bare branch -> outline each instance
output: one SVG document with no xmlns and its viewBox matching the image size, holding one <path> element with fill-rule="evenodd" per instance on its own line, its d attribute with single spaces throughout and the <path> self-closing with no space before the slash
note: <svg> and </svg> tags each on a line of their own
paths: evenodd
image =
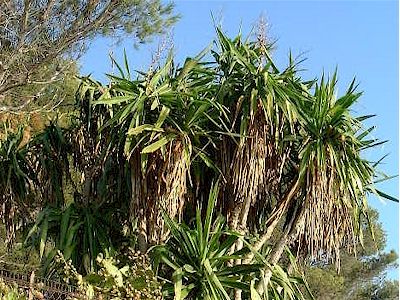
<svg viewBox="0 0 400 300">
<path fill-rule="evenodd" d="M 51 0 L 43 1 L 21 0 L 0 0 L 0 101 L 11 101 L 10 97 L 19 89 L 37 84 L 51 84 L 55 75 L 62 77 L 64 73 L 58 72 L 50 73 L 49 68 L 45 71 L 46 67 L 58 59 L 75 59 L 80 56 L 84 48 L 85 41 L 99 34 L 112 34 L 116 36 L 131 32 L 139 38 L 143 38 L 164 31 L 175 17 L 172 16 L 172 10 L 167 6 L 162 6 L 160 0 L 129 0 L 125 1 L 111 0 Z M 129 29 L 136 26 L 139 30 L 133 31 Z M 15 105 L 14 109 L 19 109 L 22 105 Z M 2 105 L 4 109 L 10 105 Z M 161 11 L 156 11 L 153 7 L 157 8 Z"/>
</svg>

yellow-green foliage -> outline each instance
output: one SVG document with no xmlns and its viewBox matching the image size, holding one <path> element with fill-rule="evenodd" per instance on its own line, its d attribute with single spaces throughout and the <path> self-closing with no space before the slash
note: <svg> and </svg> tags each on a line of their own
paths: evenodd
<svg viewBox="0 0 400 300">
<path fill-rule="evenodd" d="M 60 252 L 57 259 L 57 261 L 64 264 L 64 274 L 65 281 L 77 284 L 79 290 L 83 295 L 83 299 L 104 299 L 115 300 L 130 299 L 134 300 L 145 299 L 162 299 L 161 283 L 157 281 L 157 279 L 151 268 L 148 256 L 130 248 L 122 253 L 122 255 L 105 257 L 101 254 L 97 257 L 97 262 L 99 268 L 97 272 L 93 272 L 85 276 L 78 273 L 70 261 L 65 261 Z"/>
<path fill-rule="evenodd" d="M 0 277 L 0 299 L 3 300 L 24 300 L 27 298 L 26 297 L 23 292 L 19 290 L 17 286 L 11 286 L 7 285 Z"/>
<path fill-rule="evenodd" d="M 28 298 L 25 291 L 21 288 L 19 288 L 17 284 L 6 284 L 2 278 L 0 278 L 0 300 L 27 300 Z M 32 300 L 33 299 L 44 299 L 44 298 L 43 294 L 39 291 L 35 289 L 31 289 Z"/>
</svg>

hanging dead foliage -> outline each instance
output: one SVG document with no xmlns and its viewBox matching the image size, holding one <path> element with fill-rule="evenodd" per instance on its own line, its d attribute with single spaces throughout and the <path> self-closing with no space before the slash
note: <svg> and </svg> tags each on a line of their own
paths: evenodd
<svg viewBox="0 0 400 300">
<path fill-rule="evenodd" d="M 340 265 L 340 249 L 345 248 L 354 253 L 359 242 L 355 229 L 354 214 L 354 209 L 349 201 L 349 196 L 343 187 L 337 186 L 338 180 L 335 169 L 334 171 L 331 167 L 328 171 L 320 169 L 311 174 L 306 174 L 306 182 L 307 190 L 304 201 L 304 214 L 299 226 L 299 240 L 302 248 L 306 249 L 306 253 L 310 254 L 312 259 L 319 259 L 326 258 L 334 260 L 338 269 Z"/>
</svg>

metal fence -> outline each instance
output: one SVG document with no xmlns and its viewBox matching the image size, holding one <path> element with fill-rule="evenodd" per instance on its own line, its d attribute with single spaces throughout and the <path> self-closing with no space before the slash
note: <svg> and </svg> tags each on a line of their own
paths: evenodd
<svg viewBox="0 0 400 300">
<path fill-rule="evenodd" d="M 17 274 L 4 269 L 0 269 L 0 278 L 8 285 L 17 285 L 20 290 L 26 293 L 27 299 L 43 299 L 50 300 L 79 299 L 84 299 L 83 295 L 78 292 L 76 286 L 70 285 L 63 283 L 38 277 L 36 277 L 34 271 L 29 275 Z"/>
</svg>

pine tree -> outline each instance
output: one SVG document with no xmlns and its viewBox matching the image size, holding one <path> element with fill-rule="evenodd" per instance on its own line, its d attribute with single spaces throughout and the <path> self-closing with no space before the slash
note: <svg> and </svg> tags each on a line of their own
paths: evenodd
<svg viewBox="0 0 400 300">
<path fill-rule="evenodd" d="M 162 4 L 160 0 L 129 0 L 125 1 L 111 0 L 58 0 L 36 1 L 5 0 L 0 2 L 0 111 L 17 111 L 27 108 L 43 94 L 56 94 L 52 83 L 59 82 L 68 73 L 76 60 L 83 52 L 88 41 L 98 35 L 120 37 L 130 35 L 136 37 L 138 42 L 146 42 L 152 35 L 164 32 L 177 18 L 173 13 L 173 4 Z"/>
<path fill-rule="evenodd" d="M 392 281 L 385 277 L 385 272 L 388 268 L 397 267 L 397 255 L 395 251 L 385 252 L 384 249 L 386 245 L 386 235 L 381 225 L 378 220 L 378 212 L 371 209 L 370 214 L 371 221 L 374 227 L 375 242 L 365 223 L 364 234 L 364 247 L 359 247 L 357 257 L 342 250 L 341 259 L 341 271 L 338 273 L 334 265 L 318 263 L 307 267 L 305 271 L 306 278 L 316 299 L 320 300 L 329 299 L 343 299 L 356 300 L 367 299 L 369 300 L 398 299 L 399 288 L 396 280 Z"/>
</svg>

